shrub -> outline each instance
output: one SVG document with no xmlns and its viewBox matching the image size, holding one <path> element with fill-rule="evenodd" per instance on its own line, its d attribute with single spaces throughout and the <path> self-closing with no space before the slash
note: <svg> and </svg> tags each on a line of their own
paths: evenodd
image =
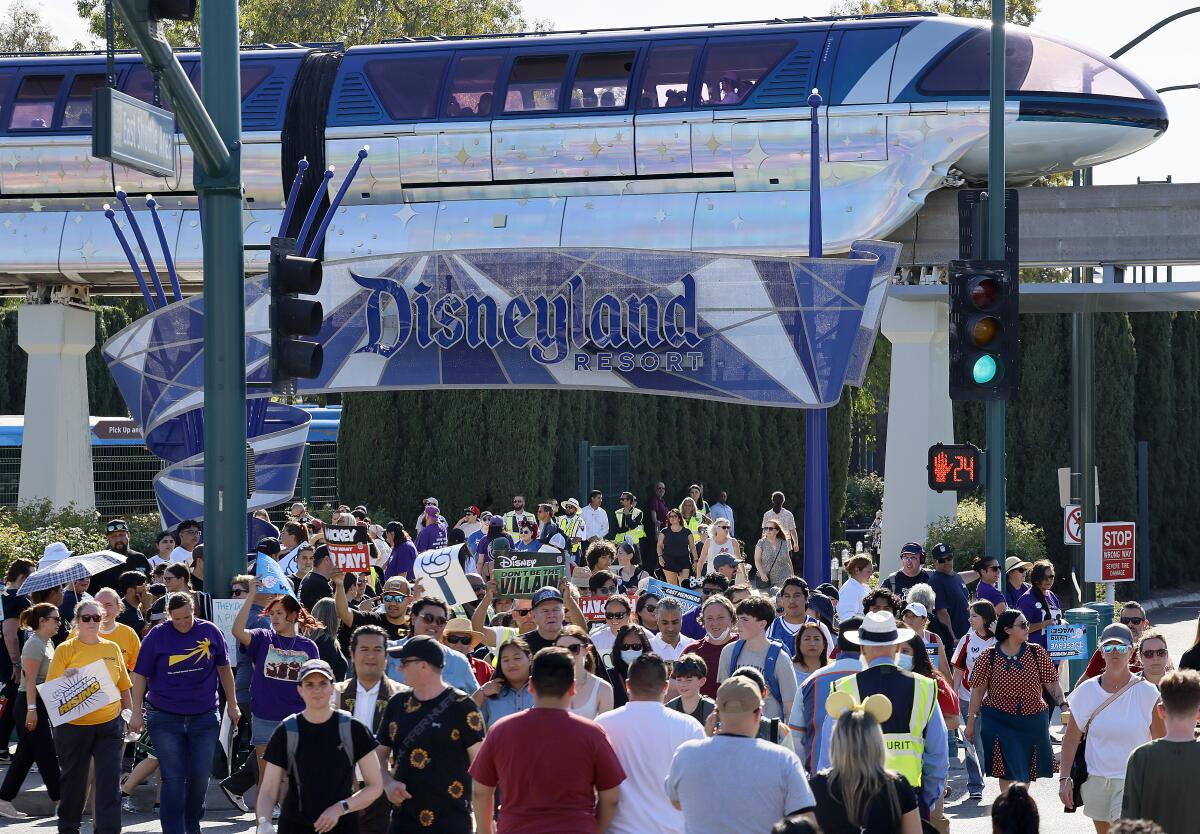
<svg viewBox="0 0 1200 834">
<path fill-rule="evenodd" d="M 14 508 L 0 508 L 0 571 L 4 571 L 15 558 L 25 558 L 37 563 L 46 546 L 52 542 L 63 542 L 71 551 L 90 552 L 103 549 L 106 543 L 98 522 L 98 515 L 92 510 L 81 510 L 73 506 L 58 510 L 52 508 L 49 501 L 39 501 L 24 504 Z"/>
<path fill-rule="evenodd" d="M 974 499 L 965 499 L 958 504 L 956 521 L 944 516 L 930 525 L 926 545 L 927 551 L 938 542 L 944 542 L 952 548 L 956 556 L 956 565 L 959 570 L 969 569 L 973 559 L 984 552 L 985 530 L 985 507 L 981 501 Z M 1043 531 L 1018 516 L 1008 515 L 1006 519 L 1006 555 L 1016 555 L 1027 561 L 1032 562 L 1046 558 L 1047 551 Z"/>
<path fill-rule="evenodd" d="M 848 478 L 845 514 L 847 528 L 866 527 L 871 523 L 877 511 L 881 509 L 884 485 L 883 479 L 875 472 L 853 474 Z"/>
</svg>

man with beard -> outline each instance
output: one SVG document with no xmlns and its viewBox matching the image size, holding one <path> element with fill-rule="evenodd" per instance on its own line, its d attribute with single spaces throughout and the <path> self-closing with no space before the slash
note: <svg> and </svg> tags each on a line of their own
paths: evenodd
<svg viewBox="0 0 1200 834">
<path fill-rule="evenodd" d="M 121 565 L 117 565 L 93 576 L 87 592 L 94 595 L 103 587 L 117 589 L 120 575 L 127 570 L 137 570 L 148 577 L 151 571 L 150 562 L 144 554 L 130 549 L 131 538 L 127 522 L 119 518 L 108 522 L 105 528 L 105 535 L 108 549 L 125 557 L 126 561 Z"/>
</svg>

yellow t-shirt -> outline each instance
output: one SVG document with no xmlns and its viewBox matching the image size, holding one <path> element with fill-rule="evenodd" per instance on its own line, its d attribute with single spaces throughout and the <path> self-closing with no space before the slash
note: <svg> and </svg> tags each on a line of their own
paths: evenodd
<svg viewBox="0 0 1200 834">
<path fill-rule="evenodd" d="M 140 639 L 133 629 L 121 623 L 116 623 L 113 631 L 106 634 L 102 632 L 100 635 L 101 639 L 108 640 L 117 644 L 121 649 L 127 670 L 133 672 L 140 650 Z M 78 630 L 76 626 L 70 632 L 69 637 L 74 638 L 78 636 Z"/>
<path fill-rule="evenodd" d="M 94 645 L 85 644 L 75 637 L 67 640 L 56 649 L 47 674 L 47 681 L 61 677 L 67 668 L 81 668 L 98 660 L 104 661 L 118 690 L 125 691 L 132 687 L 121 648 L 117 643 L 102 638 Z M 105 723 L 120 716 L 121 705 L 118 701 L 69 722 L 81 726 L 90 726 Z"/>
</svg>

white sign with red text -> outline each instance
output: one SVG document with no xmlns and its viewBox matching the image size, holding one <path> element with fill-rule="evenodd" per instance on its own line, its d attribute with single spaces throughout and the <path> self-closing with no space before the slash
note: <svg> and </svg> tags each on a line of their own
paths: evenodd
<svg viewBox="0 0 1200 834">
<path fill-rule="evenodd" d="M 1133 581 L 1135 577 L 1135 536 L 1136 524 L 1132 522 L 1102 522 L 1086 524 L 1084 533 L 1085 563 L 1085 582 L 1110 582 Z"/>
</svg>

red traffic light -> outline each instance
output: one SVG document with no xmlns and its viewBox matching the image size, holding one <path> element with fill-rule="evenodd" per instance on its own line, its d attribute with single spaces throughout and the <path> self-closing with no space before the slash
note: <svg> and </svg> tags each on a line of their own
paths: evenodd
<svg viewBox="0 0 1200 834">
<path fill-rule="evenodd" d="M 993 305 L 1000 291 L 997 280 L 993 277 L 978 277 L 970 283 L 969 296 L 973 305 L 980 310 L 987 310 Z"/>
</svg>

